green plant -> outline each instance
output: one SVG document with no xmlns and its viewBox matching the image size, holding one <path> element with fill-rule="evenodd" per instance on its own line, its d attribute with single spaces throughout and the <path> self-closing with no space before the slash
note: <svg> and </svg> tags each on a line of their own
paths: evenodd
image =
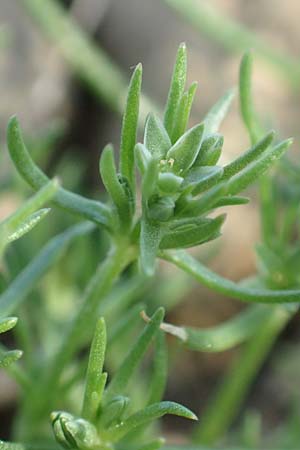
<svg viewBox="0 0 300 450">
<path fill-rule="evenodd" d="M 291 139 L 274 143 L 274 131 L 258 138 L 248 90 L 249 72 L 243 61 L 241 68 L 247 72 L 241 79 L 244 84 L 240 90 L 243 116 L 252 138 L 252 146 L 224 168 L 218 164 L 224 139 L 218 130 L 235 93 L 231 89 L 214 105 L 200 124 L 186 130 L 196 88 L 195 82 L 186 90 L 186 49 L 183 43 L 179 48 L 163 119 L 152 113 L 147 116 L 143 143 L 137 143 L 142 67 L 138 64 L 132 75 L 123 119 L 118 170 L 112 145 L 107 145 L 100 156 L 100 174 L 109 198 L 107 203 L 81 196 L 52 183 L 33 161 L 24 143 L 19 124 L 15 117 L 9 121 L 7 139 L 10 155 L 19 173 L 37 193 L 31 206 L 19 211 L 18 220 L 8 218 L 3 227 L 4 245 L 15 236 L 19 237 L 45 215 L 44 210 L 36 212 L 46 201 L 89 222 L 83 222 L 55 237 L 17 277 L 0 296 L 0 312 L 3 316 L 14 312 L 16 307 L 24 304 L 26 294 L 58 257 L 74 237 L 87 234 L 101 227 L 109 238 L 107 255 L 99 264 L 83 292 L 80 303 L 63 317 L 63 332 L 49 319 L 49 335 L 44 336 L 45 355 L 40 359 L 40 343 L 34 349 L 38 355 L 34 361 L 26 361 L 26 374 L 19 365 L 14 368 L 23 390 L 14 432 L 16 439 L 26 444 L 2 444 L 3 449 L 32 449 L 35 444 L 46 449 L 57 448 L 49 436 L 47 423 L 50 412 L 55 436 L 58 442 L 66 448 L 98 450 L 106 448 L 157 449 L 164 443 L 159 439 L 149 438 L 145 429 L 149 422 L 169 413 L 195 419 L 195 415 L 182 406 L 171 402 L 161 402 L 167 374 L 166 353 L 163 332 L 172 332 L 194 350 L 221 351 L 251 339 L 273 314 L 282 326 L 297 309 L 300 296 L 299 285 L 288 289 L 271 289 L 269 285 L 250 287 L 224 279 L 211 271 L 183 250 L 219 238 L 225 215 L 211 216 L 214 211 L 223 206 L 245 204 L 249 199 L 238 195 L 284 155 L 291 143 Z M 116 289 L 115 285 L 125 271 L 135 273 L 138 264 L 143 282 L 154 275 L 158 257 L 171 262 L 210 288 L 247 302 L 266 303 L 254 305 L 230 322 L 209 330 L 200 330 L 174 326 L 163 322 L 163 309 L 158 309 L 150 319 L 144 312 L 146 327 L 121 364 L 111 359 L 111 364 L 117 367 L 107 387 L 103 368 L 106 345 L 106 327 L 103 319 L 98 319 L 102 308 L 107 308 L 109 295 Z M 126 296 L 120 296 L 118 302 L 124 306 L 122 317 L 114 316 L 117 323 L 107 342 L 108 347 L 117 341 L 121 344 L 142 306 L 126 312 Z M 156 344 L 150 390 L 136 374 L 136 369 L 154 337 Z M 79 359 L 79 354 L 91 339 L 93 330 L 95 331 L 90 353 L 82 409 L 78 405 L 81 395 L 74 395 L 74 387 L 84 372 L 86 358 Z M 140 388 L 143 392 L 141 404 L 136 407 L 133 393 Z M 129 402 L 128 383 L 134 381 L 135 385 Z M 30 341 L 27 330 L 23 330 L 23 343 Z M 47 316 L 37 319 L 42 323 L 47 323 Z M 249 372 L 258 366 L 254 361 Z M 141 174 L 139 185 L 136 170 Z"/>
</svg>

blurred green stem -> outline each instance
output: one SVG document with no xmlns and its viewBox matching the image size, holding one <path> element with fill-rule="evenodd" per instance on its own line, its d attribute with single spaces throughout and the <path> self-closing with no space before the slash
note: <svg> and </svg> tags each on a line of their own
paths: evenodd
<svg viewBox="0 0 300 450">
<path fill-rule="evenodd" d="M 241 353 L 230 368 L 216 393 L 215 397 L 210 403 L 207 409 L 200 419 L 200 425 L 196 430 L 194 437 L 195 441 L 204 445 L 213 444 L 226 432 L 236 417 L 247 395 L 252 384 L 263 364 L 274 342 L 293 314 L 280 306 L 276 306 L 274 309 L 270 309 L 270 315 L 266 322 L 258 328 L 256 335 L 241 349 Z"/>
<path fill-rule="evenodd" d="M 291 56 L 284 54 L 266 43 L 254 33 L 241 24 L 221 14 L 216 10 L 207 1 L 181 0 L 165 0 L 166 3 L 173 8 L 202 34 L 204 34 L 231 52 L 240 53 L 250 49 L 254 49 L 256 54 L 265 61 L 272 67 L 291 84 L 293 88 L 299 89 L 300 71 L 300 63 Z"/>
<path fill-rule="evenodd" d="M 128 84 L 126 78 L 119 68 L 100 47 L 92 42 L 83 30 L 70 18 L 65 10 L 54 0 L 25 0 L 21 3 L 25 9 L 35 20 L 43 31 L 55 44 L 61 53 L 81 80 L 85 82 L 90 89 L 113 110 L 123 114 Z M 140 114 L 139 120 L 142 125 L 149 110 L 157 110 L 144 95 L 141 99 Z"/>
<path fill-rule="evenodd" d="M 50 413 L 53 403 L 57 400 L 54 393 L 58 391 L 56 387 L 62 373 L 76 351 L 82 347 L 90 336 L 98 317 L 98 312 L 99 304 L 110 290 L 112 286 L 124 269 L 136 256 L 135 249 L 124 242 L 113 246 L 105 260 L 98 267 L 95 273 L 87 287 L 83 297 L 81 307 L 77 308 L 74 317 L 62 338 L 61 346 L 44 368 L 43 376 L 38 384 L 35 379 L 31 390 L 25 393 L 25 401 L 17 431 L 17 436 L 31 438 L 35 433 L 38 428 L 37 424 Z"/>
</svg>

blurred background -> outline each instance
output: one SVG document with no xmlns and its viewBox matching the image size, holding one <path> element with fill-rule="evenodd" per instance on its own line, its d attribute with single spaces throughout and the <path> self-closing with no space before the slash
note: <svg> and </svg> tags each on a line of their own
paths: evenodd
<svg viewBox="0 0 300 450">
<path fill-rule="evenodd" d="M 293 135 L 296 139 L 289 158 L 299 162 L 298 140 L 300 111 L 299 103 L 300 69 L 299 53 L 300 31 L 299 25 L 300 5 L 297 0 L 282 1 L 278 0 L 213 0 L 206 2 L 199 0 L 121 0 L 68 0 L 57 2 L 61 7 L 57 10 L 48 7 L 48 0 L 0 0 L 0 149 L 0 219 L 16 208 L 30 191 L 17 176 L 5 150 L 5 131 L 9 117 L 15 113 L 19 117 L 32 153 L 49 175 L 59 174 L 64 186 L 95 198 L 101 198 L 102 188 L 98 171 L 98 160 L 102 148 L 109 140 L 118 146 L 124 97 L 132 68 L 139 62 L 143 62 L 143 88 L 142 117 L 151 109 L 160 110 L 166 99 L 174 59 L 179 43 L 185 40 L 188 50 L 188 83 L 197 80 L 199 84 L 190 125 L 199 122 L 211 106 L 228 88 L 237 85 L 239 65 L 244 49 L 253 48 L 254 60 L 253 91 L 257 110 L 269 128 L 275 128 L 282 139 Z M 251 388 L 233 427 L 237 431 L 247 411 L 259 411 L 263 418 L 263 428 L 276 431 L 291 414 L 293 402 L 299 395 L 299 360 L 297 350 L 300 338 L 299 319 L 295 318 L 278 339 Z M 260 241 L 260 226 L 257 190 L 254 186 L 247 193 L 253 200 L 247 205 L 229 208 L 222 239 L 195 252 L 222 276 L 238 281 L 257 272 L 254 245 Z M 181 402 L 201 414 L 239 349 L 214 355 L 183 351 L 170 340 L 172 369 L 170 373 L 166 397 Z M 168 321 L 195 326 L 212 326 L 230 317 L 243 308 L 239 302 L 224 298 L 182 277 L 177 295 L 167 286 L 179 277 L 175 269 L 162 264 L 161 281 L 174 305 L 168 315 Z M 73 221 L 61 213 L 56 213 L 40 226 L 35 239 L 14 246 L 2 271 L 8 279 L 14 277 L 41 245 Z M 226 163 L 249 146 L 248 137 L 240 118 L 237 99 L 221 128 L 225 138 L 222 163 Z M 17 388 L 4 372 L 0 374 L 0 436 L 9 437 L 10 424 L 17 404 Z M 80 271 L 79 262 L 73 262 L 60 278 L 50 271 L 43 282 L 47 287 L 54 278 L 67 303 L 84 283 L 86 275 Z M 172 419 L 164 422 L 173 442 L 181 442 L 189 424 Z M 95 246 L 89 241 L 83 250 L 92 263 L 104 251 L 105 243 Z M 81 275 L 74 288 L 72 277 L 79 271 Z M 158 292 L 156 302 L 164 294 Z"/>
</svg>

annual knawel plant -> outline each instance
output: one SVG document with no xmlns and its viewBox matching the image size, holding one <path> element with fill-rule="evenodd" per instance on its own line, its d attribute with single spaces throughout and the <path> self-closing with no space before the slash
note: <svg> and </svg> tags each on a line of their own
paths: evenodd
<svg viewBox="0 0 300 450">
<path fill-rule="evenodd" d="M 17 447 L 8 443 L 1 444 L 3 449 L 26 448 L 40 442 L 47 448 L 57 448 L 47 437 L 46 423 L 50 414 L 55 439 L 63 448 L 89 450 L 120 449 L 154 450 L 164 444 L 161 439 L 147 436 L 147 426 L 154 420 L 166 414 L 173 414 L 196 420 L 195 414 L 174 402 L 162 401 L 167 374 L 165 332 L 176 335 L 191 349 L 205 351 L 222 351 L 248 340 L 255 335 L 257 329 L 269 319 L 271 311 L 288 319 L 297 308 L 297 304 L 273 306 L 269 303 L 299 302 L 300 296 L 299 286 L 287 286 L 294 289 L 278 290 L 257 284 L 250 287 L 236 284 L 219 276 L 208 269 L 184 250 L 212 241 L 220 236 L 226 215 L 217 211 L 226 205 L 241 205 L 250 201 L 240 193 L 261 176 L 286 152 L 293 140 L 277 141 L 273 130 L 257 137 L 253 130 L 252 145 L 232 162 L 224 166 L 219 164 L 224 138 L 219 132 L 219 127 L 235 94 L 235 90 L 228 91 L 211 109 L 200 123 L 188 129 L 188 123 L 197 84 L 186 87 L 187 58 L 185 44 L 179 47 L 163 118 L 150 112 L 145 123 L 142 142 L 137 140 L 142 71 L 140 63 L 133 71 L 123 118 L 118 162 L 113 146 L 109 143 L 102 151 L 99 164 L 100 175 L 108 196 L 106 203 L 73 193 L 50 179 L 33 161 L 25 145 L 17 118 L 13 117 L 8 124 L 7 141 L 11 158 L 21 176 L 36 192 L 32 204 L 28 203 L 1 225 L 1 248 L 28 231 L 48 214 L 48 209 L 40 209 L 46 201 L 85 220 L 55 238 L 28 267 L 21 279 L 17 279 L 0 296 L 0 312 L 3 317 L 12 314 L 25 301 L 26 295 L 19 294 L 21 289 L 28 290 L 55 260 L 58 250 L 76 236 L 88 234 L 97 227 L 104 228 L 110 242 L 106 258 L 99 263 L 70 319 L 64 326 L 57 348 L 48 354 L 45 363 L 35 366 L 28 375 L 22 373 L 23 389 L 15 436 L 28 447 Z M 99 309 L 126 268 L 136 266 L 145 277 L 154 277 L 158 258 L 168 260 L 210 288 L 244 301 L 266 304 L 253 305 L 229 322 L 210 329 L 200 330 L 187 327 L 176 327 L 163 321 L 164 311 L 161 307 L 150 317 L 144 312 L 145 328 L 110 378 L 105 371 L 105 354 L 107 342 L 105 319 L 99 319 Z M 65 383 L 66 374 L 80 353 L 90 342 L 93 335 L 81 405 L 72 410 L 65 409 L 74 383 Z M 142 407 L 137 408 L 127 391 L 147 350 L 155 342 L 152 378 L 148 391 L 144 391 Z M 240 90 L 244 119 L 247 124 L 247 86 Z M 0 331 L 6 331 L 15 324 L 15 319 L 3 319 Z M 131 323 L 128 317 L 120 328 L 125 330 Z"/>
</svg>

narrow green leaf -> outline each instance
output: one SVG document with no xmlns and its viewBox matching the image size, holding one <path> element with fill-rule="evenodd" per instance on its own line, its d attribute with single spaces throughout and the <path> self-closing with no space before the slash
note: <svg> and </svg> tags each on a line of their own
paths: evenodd
<svg viewBox="0 0 300 450">
<path fill-rule="evenodd" d="M 210 189 L 204 193 L 198 198 L 195 199 L 191 198 L 180 198 L 176 205 L 175 214 L 179 217 L 195 217 L 213 209 L 217 201 L 227 193 L 227 186 L 223 183 L 215 186 Z"/>
<path fill-rule="evenodd" d="M 7 241 L 10 242 L 17 240 L 30 231 L 50 212 L 50 208 L 43 208 L 30 215 L 27 220 L 20 224 L 14 232 L 8 236 Z"/>
<path fill-rule="evenodd" d="M 223 174 L 223 168 L 219 166 L 202 166 L 198 167 L 192 167 L 188 172 L 186 176 L 182 185 L 183 192 L 191 192 L 193 196 L 197 195 L 210 188 L 216 184 L 219 181 Z"/>
<path fill-rule="evenodd" d="M 244 342 L 256 333 L 258 327 L 262 325 L 268 318 L 270 314 L 270 306 L 260 305 L 251 305 L 235 317 L 219 325 L 204 329 L 186 326 L 180 327 L 164 323 L 162 326 L 163 330 L 179 338 L 189 349 L 204 352 L 219 352 L 227 350 L 236 346 Z"/>
<path fill-rule="evenodd" d="M 145 147 L 147 148 L 155 159 L 160 159 L 164 158 L 166 154 L 172 145 L 168 134 L 164 126 L 158 117 L 152 113 L 150 113 L 147 119 L 145 127 L 144 142 Z"/>
<path fill-rule="evenodd" d="M 29 292 L 36 284 L 36 283 L 44 274 L 57 260 L 63 253 L 71 242 L 77 237 L 93 231 L 94 227 L 91 223 L 85 222 L 68 229 L 64 232 L 51 239 L 48 244 L 46 244 L 38 254 L 10 284 L 6 290 L 0 296 L 0 314 L 3 315 L 11 314 L 24 300 Z"/>
<path fill-rule="evenodd" d="M 164 116 L 164 124 L 169 136 L 171 136 L 175 121 L 177 109 L 179 104 L 185 88 L 187 67 L 187 61 L 186 46 L 183 42 L 179 47 L 177 54 L 171 82 L 165 111 Z"/>
<path fill-rule="evenodd" d="M 240 108 L 241 114 L 245 125 L 248 131 L 251 143 L 255 144 L 261 135 L 261 131 L 258 125 L 253 105 L 251 80 L 252 70 L 253 57 L 251 52 L 246 52 L 243 57 L 241 61 L 240 67 L 239 84 Z"/>
<path fill-rule="evenodd" d="M 179 231 L 175 231 L 167 233 L 163 236 L 159 245 L 160 249 L 183 248 L 187 248 L 198 245 L 207 241 L 219 235 L 221 226 L 224 222 L 226 215 L 221 215 L 214 219 L 207 219 L 207 222 L 199 226 L 189 226 L 187 225 L 185 229 Z"/>
<path fill-rule="evenodd" d="M 142 77 L 142 65 L 138 64 L 135 69 L 131 78 L 130 85 L 129 84 L 126 106 L 123 118 L 120 149 L 120 173 L 127 178 L 133 191 L 134 191 L 134 148 L 136 144 L 136 139 L 138 123 L 139 109 L 140 96 Z"/>
<path fill-rule="evenodd" d="M 119 426 L 108 429 L 105 435 L 109 437 L 113 441 L 118 441 L 130 432 L 131 432 L 138 427 L 145 425 L 167 414 L 170 414 L 186 418 L 192 420 L 198 420 L 196 415 L 191 411 L 187 408 L 177 403 L 168 401 L 163 401 L 165 402 L 156 403 L 149 406 L 128 417 L 127 419 L 122 422 Z"/>
<path fill-rule="evenodd" d="M 152 158 L 153 159 L 149 160 L 147 165 L 146 170 L 142 179 L 142 199 L 144 203 L 146 203 L 150 196 L 153 195 L 157 188 L 157 182 L 159 169 L 158 168 L 158 164 L 156 160 Z"/>
<path fill-rule="evenodd" d="M 155 265 L 157 254 L 158 249 L 161 237 L 161 225 L 158 223 L 150 220 L 146 217 L 143 217 L 141 221 L 140 246 L 140 262 L 142 271 L 145 275 L 150 277 L 154 274 L 155 270 Z"/>
<path fill-rule="evenodd" d="M 147 148 L 142 144 L 140 143 L 136 144 L 134 151 L 136 165 L 142 176 L 144 175 L 147 169 L 147 167 L 149 163 L 153 158 L 151 154 Z"/>
<path fill-rule="evenodd" d="M 0 319 L 0 334 L 10 330 L 15 326 L 18 320 L 16 317 L 6 317 L 8 318 L 4 318 Z"/>
<path fill-rule="evenodd" d="M 293 141 L 292 139 L 288 139 L 281 142 L 274 146 L 270 149 L 264 152 L 264 154 L 257 160 L 248 165 L 245 169 L 235 175 L 229 180 L 228 185 L 228 194 L 234 195 L 245 189 L 248 185 L 255 181 L 277 160 L 285 153 L 292 143 Z"/>
<path fill-rule="evenodd" d="M 18 350 L 14 350 L 6 352 L 5 352 L 1 354 L 0 352 L 0 368 L 6 368 L 8 367 L 19 359 L 20 359 L 23 353 L 22 351 Z"/>
<path fill-rule="evenodd" d="M 223 135 L 218 134 L 209 134 L 205 137 L 204 137 L 197 157 L 193 165 L 194 167 L 199 166 L 211 166 L 216 164 L 221 154 L 222 149 L 224 141 Z"/>
<path fill-rule="evenodd" d="M 193 164 L 197 156 L 200 149 L 203 134 L 204 130 L 204 124 L 202 123 L 195 126 L 189 130 L 182 136 L 179 139 L 171 148 L 167 153 L 166 158 L 168 161 L 172 161 L 172 169 L 176 174 L 180 175 L 188 170 Z"/>
<path fill-rule="evenodd" d="M 166 342 L 165 335 L 162 331 L 159 331 L 156 336 L 154 346 L 153 372 L 151 375 L 151 379 L 150 383 L 148 405 L 159 402 L 162 400 L 165 390 L 167 382 L 168 370 L 168 355 L 167 346 Z"/>
<path fill-rule="evenodd" d="M 225 117 L 234 98 L 236 90 L 235 89 L 231 89 L 226 92 L 208 112 L 204 119 L 205 127 L 205 135 L 217 132 L 222 122 Z"/>
<path fill-rule="evenodd" d="M 53 198 L 58 190 L 58 183 L 56 179 L 50 181 L 29 199 L 12 214 L 2 222 L 0 224 L 0 235 L 4 245 L 17 239 L 28 232 L 50 211 L 46 209 L 36 211 Z"/>
<path fill-rule="evenodd" d="M 106 346 L 106 328 L 104 319 L 100 318 L 97 323 L 91 346 L 87 371 L 85 389 L 82 411 L 82 417 L 92 422 L 93 422 L 96 416 L 98 408 L 99 408 L 104 387 L 103 382 L 103 373 L 102 373 L 104 362 Z"/>
<path fill-rule="evenodd" d="M 7 132 L 7 143 L 11 158 L 14 163 L 17 170 L 22 177 L 33 189 L 37 191 L 47 184 L 50 180 L 35 164 L 31 158 L 24 143 L 20 127 L 16 117 L 12 117 L 9 122 Z M 111 213 L 109 208 L 100 202 L 87 199 L 77 194 L 75 194 L 60 187 L 57 192 L 53 200 L 54 204 L 70 212 L 86 218 L 103 226 L 109 227 L 111 219 Z"/>
<path fill-rule="evenodd" d="M 114 153 L 112 145 L 108 144 L 103 150 L 101 155 L 100 162 L 100 172 L 103 183 L 112 200 L 113 203 L 117 210 L 120 224 L 123 227 L 127 228 L 130 226 L 133 209 L 133 204 L 128 197 L 125 192 L 120 182 L 117 174 L 116 169 L 114 158 Z"/>
<path fill-rule="evenodd" d="M 293 289 L 277 290 L 254 288 L 247 288 L 223 277 L 214 272 L 209 269 L 186 252 L 183 251 L 161 252 L 160 257 L 174 264 L 189 274 L 205 286 L 224 295 L 244 301 L 258 303 L 297 303 L 294 305 L 286 305 L 287 313 L 288 315 L 290 310 L 294 311 L 298 309 L 298 304 L 300 301 L 300 289 Z"/>
<path fill-rule="evenodd" d="M 213 204 L 213 208 L 216 208 L 226 206 L 239 205 L 243 205 L 249 203 L 250 199 L 248 197 L 236 196 L 226 196 L 222 197 Z"/>
<path fill-rule="evenodd" d="M 180 102 L 177 109 L 175 121 L 172 134 L 172 142 L 174 143 L 183 135 L 186 130 L 187 125 L 189 120 L 191 109 L 198 84 L 196 81 L 190 87 L 187 92 L 182 95 Z"/>
<path fill-rule="evenodd" d="M 224 167 L 224 173 L 222 179 L 225 180 L 229 179 L 236 174 L 241 171 L 251 163 L 257 160 L 267 149 L 271 144 L 274 139 L 275 133 L 274 131 L 270 131 L 267 135 L 263 137 L 260 141 L 253 145 L 250 149 L 245 152 L 235 160 Z"/>
<path fill-rule="evenodd" d="M 158 331 L 164 316 L 164 308 L 159 308 L 151 318 L 149 323 L 147 324 L 142 333 L 134 344 L 113 378 L 105 392 L 105 403 L 112 399 L 113 396 L 123 394 L 133 373 L 142 359 L 147 349 Z"/>
</svg>

